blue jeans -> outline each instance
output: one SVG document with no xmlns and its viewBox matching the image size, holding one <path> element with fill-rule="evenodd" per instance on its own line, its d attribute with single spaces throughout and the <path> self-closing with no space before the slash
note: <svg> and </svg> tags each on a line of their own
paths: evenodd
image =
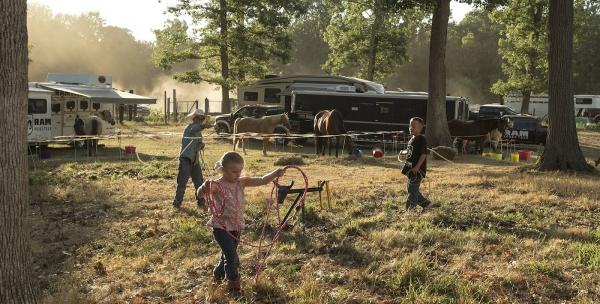
<svg viewBox="0 0 600 304">
<path fill-rule="evenodd" d="M 240 265 L 239 257 L 237 252 L 238 242 L 240 235 L 240 231 L 232 231 L 228 232 L 222 229 L 217 228 L 213 228 L 213 234 L 214 238 L 220 247 L 221 249 L 221 255 L 219 263 L 215 267 L 213 271 L 213 277 L 216 279 L 221 279 L 226 278 L 229 280 L 237 279 L 240 275 L 238 270 Z M 237 239 L 233 238 L 230 234 L 236 237 Z"/>
<path fill-rule="evenodd" d="M 179 169 L 177 179 L 176 196 L 175 194 L 174 204 L 179 205 L 182 203 L 189 178 L 191 177 L 194 185 L 194 189 L 198 189 L 203 183 L 203 177 L 201 168 L 199 162 L 192 162 L 189 158 L 183 157 L 179 157 Z"/>
<path fill-rule="evenodd" d="M 420 190 L 420 186 L 422 179 L 421 177 L 415 177 L 408 179 L 407 187 L 408 195 L 408 200 L 411 204 L 416 205 L 421 205 L 426 201 L 425 197 L 421 194 Z"/>
</svg>

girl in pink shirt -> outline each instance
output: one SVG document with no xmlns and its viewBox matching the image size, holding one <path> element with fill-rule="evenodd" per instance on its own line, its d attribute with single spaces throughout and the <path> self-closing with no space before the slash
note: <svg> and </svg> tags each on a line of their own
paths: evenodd
<svg viewBox="0 0 600 304">
<path fill-rule="evenodd" d="M 216 283 L 220 283 L 225 277 L 228 281 L 228 288 L 231 293 L 238 294 L 241 292 L 239 269 L 240 262 L 237 252 L 237 248 L 241 231 L 245 227 L 244 217 L 245 197 L 244 193 L 245 187 L 253 187 L 265 185 L 271 182 L 282 175 L 283 169 L 277 169 L 270 173 L 262 177 L 242 177 L 241 174 L 244 167 L 244 160 L 242 156 L 235 152 L 226 152 L 216 166 L 222 172 L 222 177 L 212 182 L 218 183 L 220 187 L 212 186 L 213 198 L 215 199 L 214 206 L 218 214 L 212 214 L 207 224 L 213 228 L 213 236 L 220 247 L 222 252 L 220 260 L 213 270 L 213 278 Z M 209 194 L 208 181 L 197 189 L 198 196 Z M 220 188 L 223 188 L 224 198 L 215 192 Z"/>
</svg>

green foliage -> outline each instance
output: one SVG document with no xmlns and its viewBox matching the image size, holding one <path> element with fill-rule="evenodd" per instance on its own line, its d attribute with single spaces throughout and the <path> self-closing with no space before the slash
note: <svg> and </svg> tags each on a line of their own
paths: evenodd
<svg viewBox="0 0 600 304">
<path fill-rule="evenodd" d="M 176 63 L 191 62 L 197 63 L 196 68 L 177 73 L 174 77 L 181 82 L 192 83 L 206 82 L 223 86 L 232 89 L 249 81 L 263 77 L 270 69 L 269 63 L 273 59 L 288 61 L 291 42 L 287 28 L 290 24 L 293 16 L 302 10 L 301 1 L 233 0 L 220 1 L 216 0 L 206 1 L 197 1 L 179 0 L 176 5 L 169 7 L 169 11 L 179 16 L 187 16 L 191 18 L 191 24 L 178 20 L 173 20 L 166 23 L 163 29 L 155 31 L 157 45 L 153 55 L 154 63 L 164 69 L 172 69 Z M 221 28 L 221 18 L 224 12 L 227 28 Z"/>
<path fill-rule="evenodd" d="M 208 244 L 212 241 L 212 237 L 208 229 L 199 224 L 197 220 L 193 219 L 181 219 L 175 223 L 173 231 L 173 238 L 174 244 L 180 245 L 191 246 L 195 246 L 203 244 Z"/>
<path fill-rule="evenodd" d="M 334 7 L 331 21 L 324 34 L 324 40 L 328 44 L 330 52 L 324 67 L 330 69 L 334 74 L 348 73 L 362 78 L 380 80 L 396 70 L 399 66 L 407 60 L 407 45 L 410 38 L 422 24 L 425 14 L 422 10 L 416 9 L 397 11 L 392 7 L 385 5 L 379 0 L 371 0 L 362 2 L 344 1 L 338 6 Z M 369 74 L 370 59 L 373 71 Z"/>
<path fill-rule="evenodd" d="M 502 58 L 502 69 L 506 78 L 495 83 L 492 87 L 492 92 L 501 95 L 517 92 L 525 94 L 546 92 L 548 72 L 548 33 L 547 29 L 548 19 L 548 2 L 543 0 L 510 0 L 506 6 L 492 13 L 492 19 L 500 24 L 504 25 L 499 42 L 499 53 Z"/>
<path fill-rule="evenodd" d="M 575 243 L 574 246 L 576 253 L 575 260 L 580 264 L 587 267 L 592 270 L 596 269 L 600 269 L 600 244 L 590 243 Z"/>
<path fill-rule="evenodd" d="M 600 40 L 600 3 L 592 0 L 575 0 L 575 8 L 574 51 L 574 80 L 575 92 L 578 94 L 600 94 L 600 75 L 597 69 L 600 64 L 600 58 L 597 53 L 598 43 Z"/>
</svg>

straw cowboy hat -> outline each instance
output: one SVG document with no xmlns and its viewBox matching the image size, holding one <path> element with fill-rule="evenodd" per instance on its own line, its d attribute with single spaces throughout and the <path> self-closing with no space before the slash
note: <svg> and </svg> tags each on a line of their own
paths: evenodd
<svg viewBox="0 0 600 304">
<path fill-rule="evenodd" d="M 207 118 L 208 120 L 208 117 L 202 109 L 196 109 L 188 114 L 185 118 L 186 121 L 191 122 L 196 117 L 200 117 L 204 122 Z"/>
</svg>

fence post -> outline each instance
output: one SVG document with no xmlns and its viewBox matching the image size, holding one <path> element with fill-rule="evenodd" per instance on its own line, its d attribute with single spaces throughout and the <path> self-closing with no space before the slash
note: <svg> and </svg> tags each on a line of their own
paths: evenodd
<svg viewBox="0 0 600 304">
<path fill-rule="evenodd" d="M 133 105 L 127 105 L 128 113 L 128 121 L 132 121 L 133 119 Z M 129 93 L 132 94 L 133 94 L 134 90 L 129 90 Z"/>
<path fill-rule="evenodd" d="M 195 100 L 195 109 L 197 110 L 199 107 L 199 101 L 197 100 Z"/>
<path fill-rule="evenodd" d="M 205 101 L 205 112 L 207 116 L 210 113 L 209 100 L 206 96 Z"/>
<path fill-rule="evenodd" d="M 164 123 L 166 124 L 168 123 L 167 106 L 167 92 L 165 89 L 164 94 Z"/>
<path fill-rule="evenodd" d="M 178 118 L 178 111 L 176 95 L 176 89 L 173 89 L 172 102 L 173 100 L 173 122 L 177 122 Z"/>
<path fill-rule="evenodd" d="M 171 114 L 171 99 L 169 96 L 167 99 L 167 121 L 170 120 Z"/>
</svg>

